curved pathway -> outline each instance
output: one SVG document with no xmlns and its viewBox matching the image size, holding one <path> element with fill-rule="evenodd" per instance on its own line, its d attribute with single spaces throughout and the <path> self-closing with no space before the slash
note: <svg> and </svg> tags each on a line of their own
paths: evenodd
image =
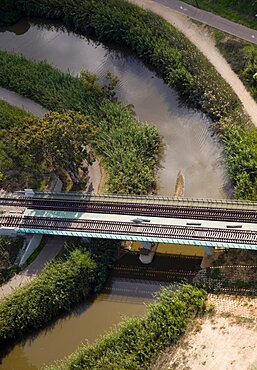
<svg viewBox="0 0 257 370">
<path fill-rule="evenodd" d="M 254 125 L 257 127 L 257 104 L 246 89 L 239 78 L 232 70 L 230 66 L 215 46 L 215 42 L 206 29 L 193 23 L 188 17 L 173 10 L 168 7 L 151 0 L 128 0 L 131 2 L 141 7 L 152 11 L 158 14 L 167 21 L 174 26 L 188 38 L 205 56 L 209 60 L 224 79 L 232 88 L 240 100 L 244 108 L 245 112 L 250 118 Z"/>
<path fill-rule="evenodd" d="M 45 114 L 48 111 L 44 107 L 34 101 L 31 100 L 14 92 L 2 87 L 0 87 L 0 99 L 5 101 L 11 105 L 15 106 L 26 111 L 26 112 L 31 113 L 41 118 L 43 118 Z"/>
<path fill-rule="evenodd" d="M 159 3 L 168 7 L 193 19 L 225 32 L 245 40 L 254 44 L 257 44 L 257 31 L 222 17 L 207 11 L 197 8 L 182 1 L 176 0 L 155 0 L 155 2 Z M 253 13 L 254 15 L 254 8 Z"/>
</svg>

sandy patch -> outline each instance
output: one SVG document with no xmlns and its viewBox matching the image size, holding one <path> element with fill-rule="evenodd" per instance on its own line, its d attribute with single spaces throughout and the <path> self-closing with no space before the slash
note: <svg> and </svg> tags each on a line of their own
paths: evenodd
<svg viewBox="0 0 257 370">
<path fill-rule="evenodd" d="M 163 356 L 161 356 L 151 368 L 151 370 L 246 370 L 257 370 L 257 298 L 251 298 L 209 294 L 208 299 L 209 303 L 214 304 L 215 308 L 215 315 L 194 321 L 193 327 L 175 347 L 171 347 Z"/>
<path fill-rule="evenodd" d="M 257 126 L 257 104 L 245 88 L 242 82 L 232 70 L 230 66 L 220 53 L 218 49 L 215 46 L 215 42 L 207 30 L 203 27 L 199 26 L 194 23 L 186 16 L 174 11 L 167 7 L 150 0 L 129 0 L 130 2 L 152 11 L 160 15 L 161 16 L 185 35 L 208 59 L 224 79 L 232 88 L 242 103 L 246 113 L 251 119 L 255 126 Z"/>
<path fill-rule="evenodd" d="M 183 370 L 187 369 L 196 370 L 245 370 L 254 369 L 257 364 L 257 353 L 256 349 L 257 339 L 257 330 L 256 323 L 254 326 L 246 322 L 241 322 L 231 318 L 217 317 L 212 318 L 207 318 L 200 323 L 197 333 L 193 331 L 173 353 L 171 358 L 165 367 L 161 367 L 158 369 L 170 369 Z"/>
<path fill-rule="evenodd" d="M 215 310 L 218 314 L 222 314 L 227 313 L 246 318 L 251 318 L 257 321 L 257 298 L 250 298 L 242 296 L 243 297 L 237 297 L 223 294 L 217 295 L 213 294 L 209 294 L 208 299 L 209 303 L 215 305 Z M 256 349 L 257 347 L 257 340 L 256 342 Z"/>
</svg>

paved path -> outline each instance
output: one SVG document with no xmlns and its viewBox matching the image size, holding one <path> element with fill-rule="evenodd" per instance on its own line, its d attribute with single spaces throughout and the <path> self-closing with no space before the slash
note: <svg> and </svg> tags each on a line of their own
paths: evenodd
<svg viewBox="0 0 257 370">
<path fill-rule="evenodd" d="M 175 27 L 189 39 L 205 56 L 234 91 L 240 100 L 244 108 L 245 112 L 250 118 L 254 125 L 257 127 L 257 104 L 246 89 L 242 82 L 232 69 L 216 47 L 213 39 L 206 29 L 195 24 L 186 16 L 175 11 L 170 8 L 155 1 L 149 0 L 128 0 L 131 2 L 141 7 L 152 11 L 158 14 Z M 170 4 L 174 0 L 160 0 L 163 1 L 168 1 Z"/>
<path fill-rule="evenodd" d="M 17 288 L 25 285 L 34 279 L 42 270 L 47 263 L 57 255 L 58 255 L 61 250 L 62 249 L 66 239 L 65 237 L 55 236 L 49 236 L 46 244 L 37 257 L 34 262 L 25 269 L 15 276 L 5 284 L 0 287 L 0 300 L 2 299 L 11 293 Z"/>
<path fill-rule="evenodd" d="M 206 24 L 210 26 L 233 35 L 252 43 L 257 44 L 257 31 L 251 29 L 237 23 L 228 20 L 219 16 L 195 7 L 178 0 L 155 0 L 155 2 L 166 6 L 171 9 L 183 14 L 191 18 Z M 254 14 L 254 8 L 253 11 Z M 257 23 L 257 17 L 256 20 Z"/>
<path fill-rule="evenodd" d="M 26 111 L 42 118 L 43 118 L 45 114 L 48 111 L 44 107 L 32 100 L 18 94 L 5 88 L 1 87 L 0 88 L 0 99 L 3 100 L 12 105 L 22 109 Z"/>
</svg>

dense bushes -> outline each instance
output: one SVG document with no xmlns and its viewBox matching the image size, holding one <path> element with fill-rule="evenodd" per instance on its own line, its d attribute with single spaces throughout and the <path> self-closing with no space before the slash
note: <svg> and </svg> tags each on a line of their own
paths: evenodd
<svg viewBox="0 0 257 370">
<path fill-rule="evenodd" d="M 67 25 L 71 26 L 79 33 L 96 35 L 99 40 L 116 42 L 128 45 L 145 61 L 153 66 L 169 86 L 175 87 L 186 102 L 208 114 L 216 123 L 216 128 L 220 129 L 224 120 L 232 124 L 243 125 L 248 121 L 242 110 L 241 104 L 231 89 L 202 54 L 179 32 L 157 15 L 139 8 L 123 0 L 111 0 L 104 2 L 99 0 L 91 1 L 78 0 L 75 4 L 67 0 L 40 0 L 36 2 L 32 0 L 18 0 L 19 7 L 28 15 L 38 16 L 61 20 Z M 114 160 L 120 175 L 113 175 L 113 185 L 111 189 L 116 191 L 121 180 L 125 181 L 125 191 L 132 191 L 127 185 L 127 180 L 122 176 L 124 166 L 132 174 L 134 170 L 129 161 L 117 160 L 124 157 L 118 151 L 114 153 L 110 161 Z M 247 181 L 243 184 L 241 178 L 241 186 L 245 187 L 243 192 L 237 192 L 238 196 L 254 200 L 256 192 L 256 183 Z M 145 178 L 149 178 L 148 183 L 150 183 L 151 175 L 143 162 L 139 161 L 136 166 L 144 169 Z M 109 158 L 109 153 L 106 149 L 112 151 L 112 146 L 107 145 L 107 149 L 102 144 L 99 152 L 106 153 Z M 16 78 L 12 78 L 8 83 L 13 89 Z M 251 157 L 255 158 L 255 149 L 251 147 Z M 230 168 L 231 155 L 227 161 L 227 167 Z M 232 179 L 237 187 L 238 177 Z M 238 146 L 238 152 L 241 144 L 239 141 Z M 106 141 L 103 135 L 102 142 Z M 246 162 L 243 167 L 248 167 Z M 26 90 L 24 94 L 30 94 Z M 114 132 L 113 130 L 112 135 L 117 136 Z M 135 171 L 136 177 L 139 172 Z M 133 152 L 128 151 L 132 156 Z"/>
<path fill-rule="evenodd" d="M 119 103 L 108 99 L 91 85 L 85 83 L 85 75 L 80 79 L 57 70 L 43 62 L 37 63 L 29 61 L 22 56 L 0 51 L 0 85 L 7 87 L 40 103 L 48 109 L 61 112 L 68 110 L 78 111 L 88 116 L 97 129 L 97 136 L 92 144 L 100 157 L 108 175 L 108 191 L 114 193 L 145 194 L 154 189 L 155 183 L 154 168 L 156 164 L 159 151 L 160 139 L 157 129 L 146 124 L 140 124 L 133 116 L 130 111 Z"/>
<path fill-rule="evenodd" d="M 206 292 L 200 289 L 187 285 L 182 285 L 174 292 L 174 287 L 163 289 L 159 295 L 155 303 L 149 304 L 146 316 L 142 318 L 135 318 L 127 319 L 119 325 L 118 329 L 106 335 L 100 339 L 94 344 L 89 346 L 83 346 L 75 353 L 61 363 L 47 367 L 48 370 L 63 369 L 69 370 L 82 369 L 94 370 L 105 369 L 131 369 L 135 370 L 144 369 L 165 348 L 176 341 L 185 331 L 188 318 L 203 312 L 205 308 Z"/>
<path fill-rule="evenodd" d="M 236 119 L 231 125 L 225 124 L 222 138 L 225 145 L 225 150 L 227 157 L 228 171 L 234 182 L 235 188 L 235 194 L 237 198 L 242 199 L 257 200 L 257 183 L 256 179 L 257 171 L 257 130 L 253 128 L 235 125 Z M 214 31 L 217 46 L 230 64 L 232 68 L 239 76 L 256 101 L 257 101 L 257 79 L 253 77 L 257 71 L 257 47 L 228 35 L 219 31 Z"/>
<path fill-rule="evenodd" d="M 70 309 L 73 304 L 80 301 L 88 295 L 90 291 L 99 289 L 106 279 L 109 265 L 111 264 L 117 251 L 118 244 L 114 242 L 104 241 L 99 240 L 94 242 L 91 246 L 81 245 L 71 246 L 67 247 L 65 253 L 60 257 L 49 263 L 38 277 L 31 283 L 22 288 L 17 289 L 14 293 L 9 296 L 2 301 L 0 307 L 0 344 L 9 339 L 14 339 L 33 329 L 41 327 L 61 313 Z"/>
<path fill-rule="evenodd" d="M 18 0 L 19 7 L 29 15 L 38 16 L 62 20 L 65 24 L 73 27 L 76 31 L 86 34 L 95 34 L 99 40 L 123 43 L 132 48 L 142 58 L 153 66 L 160 74 L 168 85 L 176 88 L 187 102 L 207 113 L 212 119 L 216 120 L 223 116 L 237 113 L 240 105 L 236 97 L 230 88 L 206 59 L 183 35 L 157 15 L 139 8 L 123 0 L 111 0 L 104 2 L 100 0 L 90 1 L 78 0 L 76 4 L 67 0 L 40 0 L 36 2 L 32 0 Z"/>
<path fill-rule="evenodd" d="M 16 4 L 16 0 L 1 0 L 0 7 L 0 26 L 7 26 L 12 24 L 18 21 L 18 20 L 21 16 L 21 12 L 17 9 Z"/>
<path fill-rule="evenodd" d="M 2 284 L 13 276 L 19 269 L 17 266 L 14 266 L 14 263 L 19 252 L 23 245 L 23 238 L 10 238 L 2 236 L 0 236 L 0 285 Z"/>
<path fill-rule="evenodd" d="M 225 33 L 218 31 L 214 31 L 214 35 L 216 40 L 216 45 L 227 60 L 233 69 L 239 76 L 256 101 L 257 101 L 257 77 L 253 77 L 257 72 L 257 46 L 236 38 Z"/>
<path fill-rule="evenodd" d="M 35 188 L 39 189 L 50 180 L 53 174 L 59 174 L 66 170 L 75 185 L 83 180 L 83 175 L 86 170 L 86 163 L 91 164 L 94 159 L 91 151 L 87 149 L 87 145 L 91 143 L 95 137 L 95 131 L 87 117 L 76 112 L 68 111 L 62 114 L 55 112 L 48 112 L 43 119 L 27 114 L 23 111 L 0 101 L 0 125 L 1 129 L 0 142 L 0 186 L 6 190 L 13 190 L 25 188 Z"/>
<path fill-rule="evenodd" d="M 225 152 L 227 157 L 228 167 L 228 171 L 235 183 L 235 194 L 237 198 L 242 199 L 257 200 L 257 130 L 254 128 L 246 128 L 234 125 L 225 126 L 223 133 L 223 137 Z"/>
<path fill-rule="evenodd" d="M 23 124 L 24 120 L 30 116 L 26 112 L 18 108 L 12 106 L 5 102 L 0 100 L 0 187 L 8 190 L 10 185 L 10 184 L 19 183 L 23 184 L 22 178 L 27 178 L 27 174 L 25 174 L 20 165 L 20 159 L 16 155 L 16 150 L 10 142 L 10 132 L 15 126 L 19 126 Z M 14 175 L 15 171 L 17 172 L 18 168 L 18 173 Z M 17 165 L 15 164 L 15 160 L 17 160 Z M 30 181 L 30 184 L 33 184 L 33 181 Z M 31 175 L 31 180 L 33 177 Z"/>
</svg>

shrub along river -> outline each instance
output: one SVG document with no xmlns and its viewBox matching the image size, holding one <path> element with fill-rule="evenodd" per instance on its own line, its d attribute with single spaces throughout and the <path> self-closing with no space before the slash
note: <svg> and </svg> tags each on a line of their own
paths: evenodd
<svg viewBox="0 0 257 370">
<path fill-rule="evenodd" d="M 25 19 L 10 28 L 0 30 L 0 48 L 24 54 L 27 57 L 37 60 L 44 60 L 61 69 L 76 75 L 85 69 L 103 79 L 106 71 L 110 71 L 120 79 L 116 89 L 118 99 L 125 104 L 132 104 L 139 120 L 150 122 L 157 126 L 165 144 L 163 157 L 158 174 L 158 194 L 170 196 L 173 194 L 178 171 L 182 171 L 185 176 L 185 196 L 207 198 L 227 198 L 228 181 L 225 175 L 222 150 L 216 137 L 211 131 L 208 119 L 199 112 L 187 108 L 179 101 L 177 93 L 166 86 L 156 73 L 141 62 L 138 57 L 128 49 L 114 45 L 104 45 L 94 40 L 83 37 L 69 31 L 60 25 L 33 20 L 29 21 Z M 153 281 L 151 276 L 143 273 L 143 279 L 113 275 L 100 295 L 88 302 L 75 308 L 72 314 L 58 320 L 46 329 L 15 346 L 0 363 L 0 369 L 9 370 L 32 370 L 69 354 L 84 340 L 92 341 L 120 320 L 120 315 L 142 314 L 145 310 L 144 302 L 149 299 L 151 293 L 159 289 L 162 274 L 156 274 L 157 281 Z M 28 100 L 0 89 L 0 98 L 8 100 L 13 104 L 22 106 L 38 115 L 41 111 L 39 106 Z M 125 269 L 130 265 L 139 263 L 136 256 L 120 262 Z M 163 269 L 163 257 L 156 257 L 157 270 Z M 165 271 L 171 270 L 169 263 Z M 166 260 L 171 261 L 167 256 Z"/>
</svg>

